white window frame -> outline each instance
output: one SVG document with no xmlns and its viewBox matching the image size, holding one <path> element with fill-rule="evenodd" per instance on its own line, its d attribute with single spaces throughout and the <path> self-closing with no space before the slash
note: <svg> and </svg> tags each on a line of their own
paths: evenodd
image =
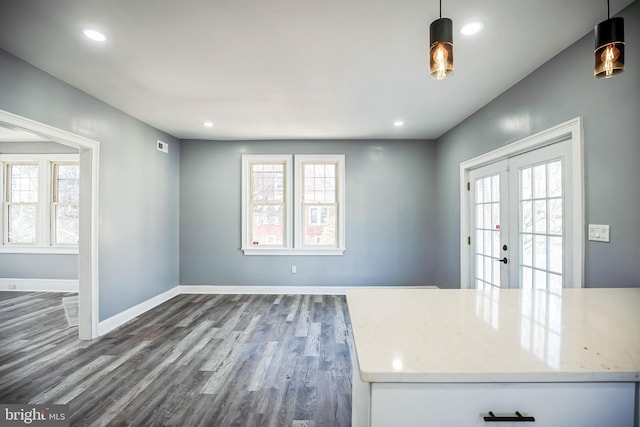
<svg viewBox="0 0 640 427">
<path fill-rule="evenodd" d="M 2 208 L 0 212 L 0 218 L 2 225 L 0 232 L 0 253 L 52 254 L 78 254 L 78 245 L 56 244 L 52 237 L 52 195 L 53 188 L 52 163 L 79 163 L 79 155 L 75 154 L 0 154 L 0 165 L 2 172 L 0 179 Z M 7 210 L 6 165 L 14 163 L 37 163 L 39 172 L 36 240 L 35 244 L 11 243 L 7 242 L 8 225 Z"/>
<path fill-rule="evenodd" d="M 73 243 L 60 243 L 56 241 L 57 232 L 56 213 L 57 206 L 73 206 L 77 209 L 79 209 L 79 199 L 76 203 L 66 202 L 60 202 L 58 199 L 58 188 L 59 166 L 79 166 L 79 161 L 52 161 L 48 164 L 50 165 L 51 191 L 49 202 L 50 204 L 50 209 L 49 213 L 50 217 L 50 225 L 49 229 L 51 246 L 62 247 L 77 247 L 79 242 Z"/>
<path fill-rule="evenodd" d="M 242 212 L 241 249 L 245 255 L 343 255 L 345 247 L 345 158 L 343 154 L 335 155 L 252 155 L 244 154 L 242 158 Z M 302 241 L 303 220 L 302 209 L 302 164 L 311 162 L 326 163 L 335 163 L 337 167 L 336 179 L 337 225 L 337 244 L 333 246 L 303 246 Z M 251 165 L 261 163 L 285 163 L 285 176 L 284 201 L 285 205 L 284 222 L 285 227 L 283 245 L 267 245 L 259 247 L 252 244 L 249 240 L 251 236 L 250 192 L 251 182 Z"/>
<path fill-rule="evenodd" d="M 2 162 L 2 175 L 4 180 L 2 182 L 3 200 L 2 218 L 3 216 L 2 240 L 2 244 L 19 247 L 32 246 L 38 242 L 41 224 L 39 222 L 40 204 L 41 200 L 40 196 L 42 183 L 43 181 L 39 162 L 31 160 L 17 160 L 9 162 Z M 9 169 L 18 166 L 35 166 L 38 170 L 37 190 L 38 198 L 33 202 L 21 202 L 9 201 Z M 9 242 L 9 212 L 14 205 L 27 204 L 35 205 L 35 222 L 34 227 L 35 229 L 34 242 Z"/>
<path fill-rule="evenodd" d="M 572 168 L 571 187 L 566 189 L 573 195 L 573 218 L 567 218 L 566 223 L 571 224 L 573 240 L 571 257 L 569 263 L 572 273 L 572 282 L 568 287 L 580 288 L 584 286 L 584 191 L 583 164 L 583 121 L 581 116 L 573 119 L 492 151 L 461 163 L 460 168 L 460 260 L 461 288 L 471 288 L 468 265 L 471 261 L 469 250 L 468 238 L 471 234 L 471 227 L 469 215 L 469 194 L 467 187 L 470 171 L 479 167 L 567 139 L 571 140 L 571 150 Z"/>
<path fill-rule="evenodd" d="M 293 246 L 293 239 L 291 226 L 293 215 L 293 197 L 291 189 L 293 157 L 290 155 L 242 155 L 242 251 L 246 255 L 282 254 L 291 250 Z M 284 164 L 284 180 L 283 199 L 284 207 L 283 224 L 284 232 L 282 245 L 275 245 L 255 246 L 249 241 L 251 237 L 251 225 L 252 221 L 250 200 L 251 194 L 251 184 L 252 180 L 251 171 L 251 166 L 255 164 Z"/>
<path fill-rule="evenodd" d="M 345 182 L 345 155 L 295 155 L 295 206 L 294 219 L 295 227 L 294 232 L 296 249 L 300 253 L 312 255 L 342 255 L 345 250 Z M 304 245 L 303 237 L 304 223 L 304 217 L 303 210 L 304 204 L 303 165 L 307 163 L 334 164 L 336 165 L 336 226 L 336 246 Z"/>
</svg>

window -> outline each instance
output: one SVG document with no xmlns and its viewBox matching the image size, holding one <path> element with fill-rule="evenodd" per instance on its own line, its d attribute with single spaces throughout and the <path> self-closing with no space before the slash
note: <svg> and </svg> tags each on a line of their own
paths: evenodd
<svg viewBox="0 0 640 427">
<path fill-rule="evenodd" d="M 242 159 L 243 178 L 242 235 L 242 249 L 245 255 L 303 254 L 310 255 L 341 255 L 344 251 L 344 189 L 345 155 L 244 155 Z"/>
<path fill-rule="evenodd" d="M 249 172 L 249 198 L 248 202 L 250 215 L 250 246 L 257 246 L 286 247 L 289 238 L 286 228 L 288 221 L 287 209 L 289 209 L 290 200 L 287 178 L 289 174 L 290 162 L 288 156 L 259 159 L 248 164 Z"/>
<path fill-rule="evenodd" d="M 52 221 L 51 234 L 52 243 L 60 245 L 77 245 L 79 237 L 79 164 L 67 162 L 66 163 L 53 163 L 53 186 L 51 212 Z"/>
<path fill-rule="evenodd" d="M 0 155 L 0 164 L 3 170 L 2 196 L 3 208 L 1 214 L 3 224 L 0 248 L 0 252 L 65 253 L 76 253 L 79 237 L 79 169 L 78 156 L 57 154 L 43 155 L 6 155 Z"/>
<path fill-rule="evenodd" d="M 6 187 L 6 243 L 25 244 L 36 244 L 36 237 L 37 223 L 39 171 L 37 163 L 17 163 L 13 164 L 7 164 L 6 169 L 7 184 Z"/>
</svg>

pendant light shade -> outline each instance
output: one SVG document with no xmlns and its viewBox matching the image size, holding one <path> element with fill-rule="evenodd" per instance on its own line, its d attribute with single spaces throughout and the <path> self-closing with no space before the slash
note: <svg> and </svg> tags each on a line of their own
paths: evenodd
<svg viewBox="0 0 640 427">
<path fill-rule="evenodd" d="M 624 19 L 619 17 L 608 19 L 595 26 L 595 44 L 594 57 L 595 61 L 594 76 L 598 78 L 609 78 L 624 71 L 624 50 L 625 46 L 624 37 Z"/>
<path fill-rule="evenodd" d="M 452 74 L 454 70 L 453 53 L 453 41 L 452 20 L 448 18 L 439 18 L 431 23 L 430 28 L 430 74 L 432 78 L 439 80 L 445 79 Z"/>
</svg>

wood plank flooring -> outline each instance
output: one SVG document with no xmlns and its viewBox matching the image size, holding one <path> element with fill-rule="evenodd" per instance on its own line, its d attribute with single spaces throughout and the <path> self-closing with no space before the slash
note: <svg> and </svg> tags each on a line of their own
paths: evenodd
<svg viewBox="0 0 640 427">
<path fill-rule="evenodd" d="M 68 327 L 61 299 L 68 294 L 0 292 L 0 403 L 65 403 L 70 405 L 71 425 L 84 426 L 317 426 L 349 426 L 351 422 L 351 352 L 353 347 L 349 314 L 344 296 L 280 295 L 180 295 L 107 335 L 91 342 L 77 340 L 77 327 Z"/>
</svg>

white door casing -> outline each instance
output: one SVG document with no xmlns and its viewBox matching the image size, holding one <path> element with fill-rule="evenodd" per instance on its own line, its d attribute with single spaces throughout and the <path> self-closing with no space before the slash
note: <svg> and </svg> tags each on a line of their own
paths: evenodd
<svg viewBox="0 0 640 427">
<path fill-rule="evenodd" d="M 80 169 L 80 199 L 79 262 L 78 280 L 79 284 L 79 339 L 89 340 L 98 336 L 98 202 L 99 153 L 101 144 L 97 141 L 32 120 L 0 109 L 0 122 L 36 134 L 54 142 L 73 147 L 79 149 Z"/>
<path fill-rule="evenodd" d="M 583 287 L 584 230 L 583 143 L 582 118 L 578 117 L 521 140 L 462 163 L 460 167 L 461 209 L 461 239 L 460 243 L 461 271 L 461 288 L 474 288 L 472 263 L 475 262 L 472 249 L 474 240 L 474 225 L 470 209 L 474 202 L 472 192 L 467 190 L 468 183 L 482 174 L 479 167 L 496 164 L 485 169 L 486 173 L 496 173 L 499 161 L 510 159 L 510 167 L 516 170 L 511 175 L 510 191 L 506 198 L 512 201 L 511 206 L 515 206 L 514 201 L 519 200 L 519 170 L 529 164 L 537 164 L 547 159 L 562 156 L 568 167 L 565 174 L 563 194 L 567 199 L 564 204 L 570 203 L 571 207 L 564 211 L 565 216 L 563 237 L 570 250 L 567 254 L 563 273 L 565 277 L 564 287 Z M 511 209 L 510 220 L 501 219 L 500 228 L 518 228 L 520 205 L 517 209 Z M 513 251 L 519 247 L 518 239 L 519 233 L 511 233 L 511 242 L 506 243 L 511 251 L 511 259 L 518 260 L 520 254 L 514 257 Z M 519 269 L 511 268 L 509 282 L 519 283 Z M 548 152 L 562 146 L 557 142 L 565 141 L 562 154 Z M 552 145 L 556 148 L 546 148 L 534 154 L 528 153 Z M 525 153 L 530 154 L 516 158 Z M 468 244 L 471 237 L 472 245 Z"/>
</svg>

